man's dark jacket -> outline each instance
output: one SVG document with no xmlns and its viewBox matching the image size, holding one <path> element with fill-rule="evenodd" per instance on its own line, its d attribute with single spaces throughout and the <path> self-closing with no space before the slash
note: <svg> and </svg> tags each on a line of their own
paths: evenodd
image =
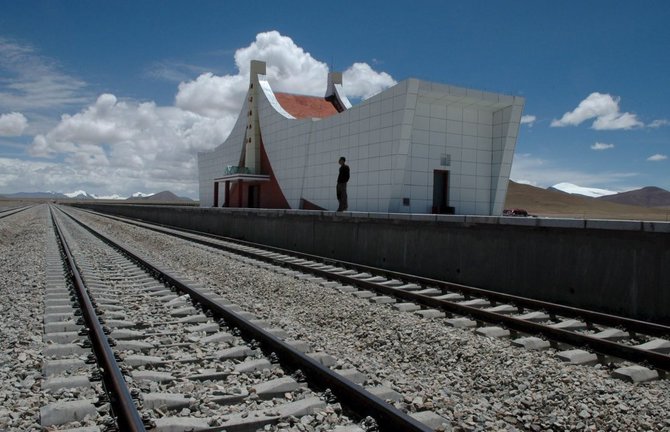
<svg viewBox="0 0 670 432">
<path fill-rule="evenodd" d="M 345 165 L 341 165 L 339 169 L 339 174 L 337 179 L 337 183 L 347 183 L 350 177 L 350 173 L 349 166 Z"/>
</svg>

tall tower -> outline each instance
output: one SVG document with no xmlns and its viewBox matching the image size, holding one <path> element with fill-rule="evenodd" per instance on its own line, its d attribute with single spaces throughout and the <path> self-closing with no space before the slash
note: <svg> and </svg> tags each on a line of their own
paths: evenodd
<svg viewBox="0 0 670 432">
<path fill-rule="evenodd" d="M 261 143 L 258 110 L 258 93 L 261 92 L 258 75 L 266 75 L 266 63 L 262 61 L 252 60 L 250 66 L 250 85 L 248 94 L 248 98 L 247 127 L 245 137 L 245 166 L 251 174 L 260 174 L 261 165 L 260 162 L 260 141 Z"/>
</svg>

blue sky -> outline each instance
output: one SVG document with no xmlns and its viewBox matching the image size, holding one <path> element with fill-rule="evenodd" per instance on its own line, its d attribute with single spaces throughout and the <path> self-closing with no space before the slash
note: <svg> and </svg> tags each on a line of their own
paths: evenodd
<svg viewBox="0 0 670 432">
<path fill-rule="evenodd" d="M 167 190 L 197 198 L 196 153 L 221 143 L 232 125 L 246 88 L 247 58 L 256 57 L 277 68 L 267 74 L 279 90 L 320 94 L 329 68 L 345 72 L 345 91 L 356 101 L 409 77 L 526 97 L 525 116 L 517 144 L 511 179 L 544 187 L 563 182 L 618 191 L 653 185 L 670 190 L 670 48 L 670 2 L 578 1 L 480 1 L 350 2 L 328 3 L 296 1 L 281 3 L 202 1 L 97 1 L 19 1 L 3 1 L 0 19 L 0 193 L 48 190 L 70 192 L 81 189 L 103 196 Z"/>
</svg>

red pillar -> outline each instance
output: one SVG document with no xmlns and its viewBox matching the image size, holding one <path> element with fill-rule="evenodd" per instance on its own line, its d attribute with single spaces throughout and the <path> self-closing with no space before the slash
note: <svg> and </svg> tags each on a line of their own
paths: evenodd
<svg viewBox="0 0 670 432">
<path fill-rule="evenodd" d="M 242 183 L 243 185 L 242 180 L 238 180 L 238 208 L 242 208 Z"/>
<path fill-rule="evenodd" d="M 218 207 L 219 195 L 219 184 L 218 182 L 214 182 L 214 196 L 213 205 L 214 207 Z"/>
<path fill-rule="evenodd" d="M 230 207 L 230 181 L 225 181 L 224 196 L 224 207 Z"/>
</svg>

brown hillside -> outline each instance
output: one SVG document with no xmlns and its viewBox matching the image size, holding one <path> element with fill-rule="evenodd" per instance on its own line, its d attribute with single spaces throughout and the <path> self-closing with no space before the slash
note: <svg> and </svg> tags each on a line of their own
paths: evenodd
<svg viewBox="0 0 670 432">
<path fill-rule="evenodd" d="M 670 221 L 670 209 L 653 208 L 613 203 L 588 197 L 572 195 L 564 192 L 552 191 L 524 184 L 520 184 L 510 181 L 507 194 L 505 208 L 521 208 L 527 210 L 529 214 L 547 217 L 570 217 L 596 219 L 654 220 Z"/>
<path fill-rule="evenodd" d="M 670 192 L 666 190 L 656 187 L 646 187 L 636 190 L 600 197 L 597 199 L 599 200 L 612 202 L 622 204 L 650 207 L 666 207 L 670 206 Z"/>
</svg>

